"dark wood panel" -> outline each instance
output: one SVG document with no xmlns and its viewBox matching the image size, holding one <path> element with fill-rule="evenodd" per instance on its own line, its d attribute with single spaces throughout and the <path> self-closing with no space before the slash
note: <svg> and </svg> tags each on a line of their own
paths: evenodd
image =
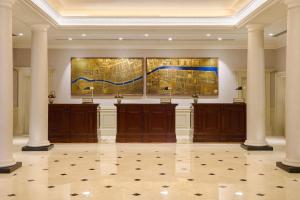
<svg viewBox="0 0 300 200">
<path fill-rule="evenodd" d="M 220 134 L 220 140 L 223 141 L 235 141 L 240 142 L 245 140 L 246 136 L 246 105 L 244 104 L 229 104 L 222 106 L 222 130 Z"/>
<path fill-rule="evenodd" d="M 97 110 L 98 104 L 49 104 L 49 140 L 52 142 L 76 142 L 80 143 L 91 142 L 97 142 Z"/>
<path fill-rule="evenodd" d="M 175 127 L 175 104 L 116 104 L 117 108 L 117 136 L 116 141 L 119 142 L 176 142 Z"/>
<path fill-rule="evenodd" d="M 69 137 L 70 139 L 69 132 L 69 125 L 70 127 L 69 118 L 69 106 L 67 105 L 57 105 L 55 106 L 49 106 L 48 117 L 48 129 L 49 138 L 50 142 L 69 142 Z"/>
<path fill-rule="evenodd" d="M 133 105 L 128 105 L 125 107 L 118 107 L 117 112 L 117 133 L 116 142 L 124 142 L 129 141 L 134 142 L 138 142 L 142 141 L 142 133 L 144 129 L 144 120 L 143 109 L 142 105 L 137 105 L 131 104 Z"/>
<path fill-rule="evenodd" d="M 194 118 L 193 121 L 194 137 L 193 141 L 196 142 L 241 142 L 245 140 L 246 134 L 246 104 L 193 104 L 193 114 Z"/>
</svg>

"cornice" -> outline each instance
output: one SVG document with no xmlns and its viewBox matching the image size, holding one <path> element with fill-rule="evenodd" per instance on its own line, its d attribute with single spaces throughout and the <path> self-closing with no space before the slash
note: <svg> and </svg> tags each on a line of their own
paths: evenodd
<svg viewBox="0 0 300 200">
<path fill-rule="evenodd" d="M 54 9 L 48 4 L 46 0 L 22 0 L 40 10 L 45 17 L 56 26 L 61 27 L 76 27 L 81 26 L 85 27 L 104 26 L 193 26 L 216 27 L 230 27 L 237 26 L 244 21 L 255 12 L 260 8 L 266 6 L 266 4 L 278 0 L 252 0 L 249 4 L 234 15 L 229 17 L 162 17 L 158 18 L 152 17 L 128 17 L 126 18 L 118 17 L 66 17 L 62 16 Z"/>
</svg>

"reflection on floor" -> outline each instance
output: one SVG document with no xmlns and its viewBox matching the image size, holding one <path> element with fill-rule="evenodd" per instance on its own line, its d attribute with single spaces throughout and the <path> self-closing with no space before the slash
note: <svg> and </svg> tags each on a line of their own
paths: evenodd
<svg viewBox="0 0 300 200">
<path fill-rule="evenodd" d="M 184 200 L 193 199 L 224 200 L 244 199 L 253 200 L 259 199 L 280 200 L 300 200 L 300 174 L 289 174 L 275 167 L 275 162 L 284 159 L 284 146 L 280 140 L 270 140 L 275 146 L 275 152 L 247 152 L 240 148 L 238 144 L 56 144 L 54 149 L 49 152 L 20 152 L 20 148 L 26 141 L 20 138 L 15 141 L 15 159 L 23 162 L 23 167 L 11 174 L 5 175 L 0 175 L 0 199 L 39 200 L 89 199 L 106 200 L 120 200 L 141 199 L 145 200 L 174 199 Z"/>
</svg>

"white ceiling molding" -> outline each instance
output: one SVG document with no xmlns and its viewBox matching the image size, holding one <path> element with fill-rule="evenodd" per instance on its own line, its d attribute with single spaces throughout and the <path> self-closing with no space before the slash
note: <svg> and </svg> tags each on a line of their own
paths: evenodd
<svg viewBox="0 0 300 200">
<path fill-rule="evenodd" d="M 49 16 L 51 18 L 50 22 L 54 25 L 60 27 L 80 27 L 109 26 L 187 26 L 185 27 L 192 26 L 217 27 L 228 27 L 239 26 L 239 24 L 244 23 L 250 17 L 260 10 L 279 0 L 252 0 L 247 6 L 243 8 L 234 15 L 229 17 L 182 17 L 178 18 L 174 17 L 135 17 L 137 18 L 131 17 L 114 17 L 68 17 L 62 16 L 54 9 L 50 6 L 46 0 L 22 0 L 41 10 L 43 15 L 49 20 Z"/>
</svg>

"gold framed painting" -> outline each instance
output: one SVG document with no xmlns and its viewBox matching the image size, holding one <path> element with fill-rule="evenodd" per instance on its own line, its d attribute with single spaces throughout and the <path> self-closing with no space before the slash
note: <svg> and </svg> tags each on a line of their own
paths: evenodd
<svg viewBox="0 0 300 200">
<path fill-rule="evenodd" d="M 85 95 L 90 92 L 85 88 L 93 88 L 94 95 L 114 95 L 118 94 L 125 95 L 143 95 L 144 77 L 144 59 L 142 58 L 71 58 L 71 94 L 80 96 L 81 95 Z"/>
<path fill-rule="evenodd" d="M 219 76 L 218 63 L 218 58 L 147 58 L 146 61 L 147 71 L 146 69 L 147 76 L 146 76 L 147 95 L 167 95 L 164 88 L 171 88 L 171 94 L 174 95 L 190 96 L 194 95 L 207 96 L 217 96 L 219 91 L 218 80 Z"/>
</svg>

